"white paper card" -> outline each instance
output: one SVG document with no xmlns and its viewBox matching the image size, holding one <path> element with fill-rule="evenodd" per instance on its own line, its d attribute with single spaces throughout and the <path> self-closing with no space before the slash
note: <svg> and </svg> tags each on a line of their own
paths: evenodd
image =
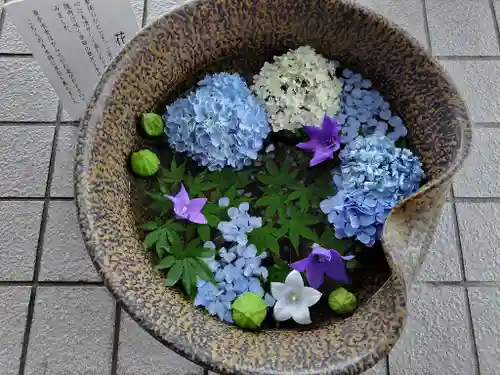
<svg viewBox="0 0 500 375">
<path fill-rule="evenodd" d="M 108 65 L 127 41 L 131 39 L 140 29 L 129 0 L 20 0 L 7 3 L 5 8 L 15 25 L 16 29 L 23 38 L 60 98 L 64 107 L 73 118 L 81 118 L 95 86 Z"/>
</svg>

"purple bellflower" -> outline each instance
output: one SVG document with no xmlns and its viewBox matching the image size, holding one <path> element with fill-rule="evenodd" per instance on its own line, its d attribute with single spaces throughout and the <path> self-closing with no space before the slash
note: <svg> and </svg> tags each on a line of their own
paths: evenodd
<svg viewBox="0 0 500 375">
<path fill-rule="evenodd" d="M 328 159 L 333 159 L 333 155 L 335 151 L 339 150 L 340 146 L 340 137 L 339 135 L 340 127 L 336 121 L 325 115 L 323 119 L 321 128 L 313 126 L 303 126 L 310 139 L 310 141 L 298 143 L 297 147 L 306 151 L 310 151 L 314 152 L 314 155 L 310 162 L 310 167 L 314 166 Z"/>
<path fill-rule="evenodd" d="M 185 219 L 194 223 L 201 224 L 206 224 L 207 222 L 206 218 L 201 212 L 207 200 L 206 198 L 200 198 L 190 199 L 186 190 L 183 184 L 181 184 L 181 188 L 179 192 L 176 196 L 172 196 L 166 195 L 166 197 L 172 201 L 174 207 L 174 211 L 177 217 L 181 219 Z"/>
<path fill-rule="evenodd" d="M 315 247 L 309 257 L 291 264 L 290 267 L 300 272 L 306 271 L 306 274 L 309 285 L 313 288 L 317 289 L 324 283 L 324 273 L 333 280 L 343 283 L 349 283 L 350 281 L 344 262 L 344 260 L 350 260 L 354 258 L 354 256 L 341 256 L 335 249 L 327 249 L 320 247 Z"/>
</svg>

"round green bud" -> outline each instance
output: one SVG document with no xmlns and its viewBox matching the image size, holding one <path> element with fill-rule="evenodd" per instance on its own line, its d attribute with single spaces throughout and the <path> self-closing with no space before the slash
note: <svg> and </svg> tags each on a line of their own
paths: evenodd
<svg viewBox="0 0 500 375">
<path fill-rule="evenodd" d="M 345 289 L 341 287 L 332 292 L 329 296 L 328 303 L 331 309 L 336 313 L 343 315 L 349 314 L 355 310 L 357 306 L 357 301 L 356 296 Z"/>
<path fill-rule="evenodd" d="M 232 305 L 232 315 L 233 319 L 237 325 L 243 328 L 254 329 L 259 327 L 265 319 L 267 314 L 267 304 L 260 296 L 252 292 L 246 292 L 235 300 Z"/>
<path fill-rule="evenodd" d="M 142 113 L 140 121 L 141 121 L 141 125 L 146 135 L 152 137 L 157 137 L 163 134 L 164 130 L 164 122 L 162 116 L 158 114 L 154 113 Z"/>
<path fill-rule="evenodd" d="M 152 151 L 148 149 L 145 149 L 132 153 L 130 161 L 132 171 L 137 175 L 143 177 L 147 177 L 155 175 L 158 171 L 160 167 L 160 161 L 157 155 Z"/>
</svg>

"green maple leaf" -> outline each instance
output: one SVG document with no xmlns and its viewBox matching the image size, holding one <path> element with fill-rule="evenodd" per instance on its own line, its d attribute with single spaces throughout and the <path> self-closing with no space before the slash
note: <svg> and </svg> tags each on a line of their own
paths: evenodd
<svg viewBox="0 0 500 375">
<path fill-rule="evenodd" d="M 309 227 L 322 221 L 320 218 L 299 212 L 293 208 L 289 208 L 288 212 L 290 219 L 282 222 L 283 228 L 281 228 L 282 231 L 286 230 L 288 233 L 288 237 L 290 241 L 298 253 L 298 251 L 301 237 L 317 242 L 318 241 L 318 237 L 315 231 Z"/>
<path fill-rule="evenodd" d="M 269 251 L 275 254 L 279 254 L 280 250 L 278 242 L 278 238 L 276 235 L 276 229 L 267 226 L 254 229 L 247 235 L 249 243 L 255 245 L 260 253 L 264 251 Z"/>
<path fill-rule="evenodd" d="M 287 276 L 291 271 L 291 269 L 288 264 L 288 263 L 284 261 L 281 259 L 276 259 L 274 264 L 268 268 L 269 274 L 269 281 L 272 282 L 279 282 L 283 283 L 285 280 Z"/>
<path fill-rule="evenodd" d="M 158 180 L 159 180 L 160 184 L 163 183 L 168 186 L 169 184 L 171 188 L 174 183 L 180 182 L 185 180 L 185 163 L 180 164 L 182 165 L 177 165 L 175 158 L 172 158 L 171 164 L 169 169 L 163 168 L 161 169 Z"/>
<path fill-rule="evenodd" d="M 193 198 L 197 196 L 201 193 L 209 191 L 217 187 L 217 183 L 205 181 L 206 174 L 203 172 L 193 177 L 189 173 L 185 181 L 185 182 L 190 198 Z"/>
<path fill-rule="evenodd" d="M 270 219 L 277 213 L 282 217 L 285 215 L 287 207 L 286 206 L 286 200 L 284 196 L 278 193 L 275 193 L 271 195 L 266 195 L 257 200 L 255 204 L 260 207 L 266 207 L 265 212 L 265 217 Z"/>
<path fill-rule="evenodd" d="M 219 192 L 224 191 L 234 186 L 236 190 L 237 189 L 242 189 L 246 187 L 250 182 L 250 171 L 235 171 L 230 168 L 225 168 L 221 171 L 207 173 L 206 177 L 208 181 L 217 185 Z"/>
<path fill-rule="evenodd" d="M 266 168 L 267 174 L 257 178 L 265 185 L 261 188 L 266 192 L 274 192 L 279 191 L 282 187 L 286 187 L 294 184 L 297 175 L 297 171 L 291 171 L 291 165 L 288 159 L 287 158 L 279 168 L 273 160 L 266 162 Z"/>
</svg>

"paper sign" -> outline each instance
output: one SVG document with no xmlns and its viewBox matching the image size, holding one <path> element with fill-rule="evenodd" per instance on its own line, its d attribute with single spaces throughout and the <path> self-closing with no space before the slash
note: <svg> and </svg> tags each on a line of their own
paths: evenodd
<svg viewBox="0 0 500 375">
<path fill-rule="evenodd" d="M 95 86 L 108 65 L 125 44 L 129 40 L 139 31 L 139 26 L 129 0 L 20 0 L 7 3 L 5 8 L 12 21 L 59 96 L 65 109 L 75 118 L 81 118 Z"/>
</svg>

